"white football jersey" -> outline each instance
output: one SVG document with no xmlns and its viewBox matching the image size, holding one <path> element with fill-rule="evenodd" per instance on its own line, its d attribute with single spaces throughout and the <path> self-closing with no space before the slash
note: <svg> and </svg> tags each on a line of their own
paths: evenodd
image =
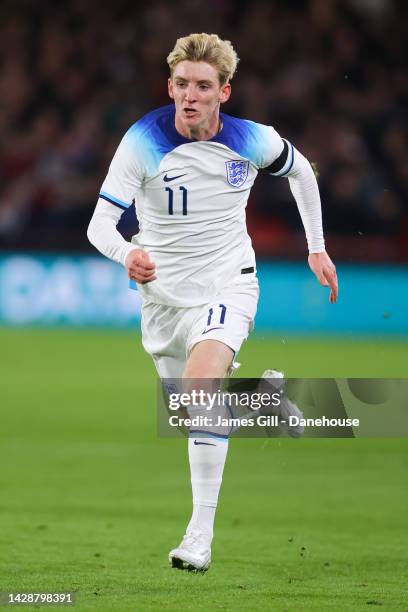
<svg viewBox="0 0 408 612">
<path fill-rule="evenodd" d="M 220 113 L 222 127 L 219 133 L 208 141 L 193 141 L 182 136 L 175 128 L 175 106 L 169 105 L 149 113 L 131 127 L 122 140 L 115 154 L 99 196 L 114 205 L 124 209 L 135 203 L 140 230 L 131 242 L 146 250 L 155 264 L 157 279 L 150 283 L 138 285 L 139 293 L 152 302 L 182 307 L 196 306 L 205 303 L 243 269 L 255 267 L 255 256 L 246 227 L 245 210 L 250 190 L 260 168 L 267 168 L 271 174 L 282 176 L 289 172 L 293 163 L 293 147 L 281 138 L 273 128 Z"/>
</svg>

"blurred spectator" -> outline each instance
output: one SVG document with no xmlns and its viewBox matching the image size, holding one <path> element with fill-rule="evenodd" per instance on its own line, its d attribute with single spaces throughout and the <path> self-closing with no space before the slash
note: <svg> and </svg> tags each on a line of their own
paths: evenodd
<svg viewBox="0 0 408 612">
<path fill-rule="evenodd" d="M 381 254 L 384 258 L 407 259 L 408 212 L 406 198 L 408 183 L 408 163 L 406 114 L 408 91 L 404 62 L 404 43 L 408 9 L 405 2 L 394 0 L 330 0 L 220 1 L 176 0 L 171 4 L 157 0 L 136 4 L 123 0 L 102 4 L 96 0 L 71 0 L 59 6 L 50 0 L 27 0 L 19 6 L 7 1 L 2 4 L 0 27 L 0 243 L 4 248 L 87 248 L 85 232 L 102 181 L 119 140 L 130 125 L 151 108 L 168 103 L 166 90 L 167 68 L 165 60 L 177 37 L 196 31 L 211 31 L 232 41 L 241 59 L 231 100 L 223 111 L 273 125 L 318 165 L 325 224 L 330 237 L 386 236 L 400 247 Z M 256 245 L 266 253 L 292 254 L 295 242 L 283 238 L 300 232 L 300 221 L 286 182 L 263 175 L 256 183 L 247 213 Z M 128 213 L 122 225 L 127 236 L 134 232 L 135 217 Z M 271 240 L 263 239 L 269 226 Z M 293 252 L 298 256 L 303 246 Z"/>
</svg>

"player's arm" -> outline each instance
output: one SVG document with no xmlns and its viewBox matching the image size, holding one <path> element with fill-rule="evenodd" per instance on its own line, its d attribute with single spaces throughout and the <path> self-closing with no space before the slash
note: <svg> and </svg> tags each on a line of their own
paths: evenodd
<svg viewBox="0 0 408 612">
<path fill-rule="evenodd" d="M 311 269 L 321 284 L 330 287 L 330 303 L 336 302 L 338 294 L 338 285 L 336 269 L 325 249 L 322 221 L 322 217 L 320 196 L 316 178 L 311 165 L 305 157 L 287 141 L 283 140 L 283 149 L 280 154 L 268 168 L 268 172 L 276 176 L 288 176 L 290 188 L 296 202 L 306 234 L 309 252 L 308 262 Z"/>
<path fill-rule="evenodd" d="M 112 160 L 109 170 L 102 187 L 97 204 L 88 228 L 87 235 L 89 240 L 101 253 L 114 261 L 123 265 L 127 270 L 129 278 L 141 283 L 148 282 L 155 280 L 155 266 L 145 251 L 126 241 L 117 229 L 117 225 L 124 210 L 133 205 L 135 195 L 143 179 L 143 173 L 137 162 L 137 144 L 134 140 L 134 131 L 129 130 L 122 140 Z"/>
<path fill-rule="evenodd" d="M 124 239 L 117 229 L 117 225 L 122 214 L 123 210 L 100 197 L 87 230 L 87 236 L 89 240 L 102 254 L 116 262 L 122 264 L 127 270 L 129 278 L 141 283 L 148 282 L 155 280 L 155 267 L 148 255 L 143 249 L 137 247 Z"/>
</svg>

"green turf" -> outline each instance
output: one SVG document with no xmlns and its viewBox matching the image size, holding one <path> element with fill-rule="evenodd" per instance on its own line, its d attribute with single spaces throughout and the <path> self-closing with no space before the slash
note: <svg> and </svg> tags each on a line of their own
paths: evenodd
<svg viewBox="0 0 408 612">
<path fill-rule="evenodd" d="M 1 355 L 0 590 L 25 591 L 77 591 L 77 610 L 197 610 L 350 611 L 377 609 L 406 612 L 408 483 L 407 440 L 285 440 L 234 440 L 231 444 L 218 513 L 211 571 L 201 577 L 168 568 L 166 552 L 178 542 L 189 516 L 190 496 L 184 440 L 157 439 L 155 432 L 154 370 L 136 334 L 110 332 L 0 330 Z M 407 344 L 329 340 L 269 339 L 257 337 L 249 342 L 240 355 L 243 376 L 256 376 L 267 367 L 281 367 L 290 376 L 408 376 Z"/>
</svg>

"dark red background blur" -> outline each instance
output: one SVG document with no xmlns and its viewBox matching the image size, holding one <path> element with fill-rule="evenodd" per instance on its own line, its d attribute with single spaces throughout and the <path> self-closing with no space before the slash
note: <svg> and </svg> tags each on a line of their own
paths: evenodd
<svg viewBox="0 0 408 612">
<path fill-rule="evenodd" d="M 232 41 L 241 60 L 233 84 L 233 95 L 224 112 L 272 125 L 285 137 L 291 140 L 308 158 L 318 164 L 328 250 L 339 261 L 408 261 L 408 207 L 406 198 L 408 181 L 407 115 L 408 83 L 404 58 L 408 3 L 395 0 L 327 0 L 254 2 L 223 0 L 130 3 L 124 0 L 103 4 L 95 0 L 72 0 L 56 6 L 56 2 L 27 0 L 19 2 L 2 2 L 0 10 L 0 250 L 92 250 L 86 239 L 86 229 L 112 155 L 125 130 L 147 111 L 168 102 L 166 87 L 168 71 L 165 59 L 177 37 L 196 31 L 214 32 Z M 299 217 L 286 180 L 259 175 L 248 205 L 248 223 L 258 255 L 295 258 L 305 256 L 305 241 Z M 122 219 L 121 228 L 127 237 L 136 230 L 133 211 Z"/>
</svg>

